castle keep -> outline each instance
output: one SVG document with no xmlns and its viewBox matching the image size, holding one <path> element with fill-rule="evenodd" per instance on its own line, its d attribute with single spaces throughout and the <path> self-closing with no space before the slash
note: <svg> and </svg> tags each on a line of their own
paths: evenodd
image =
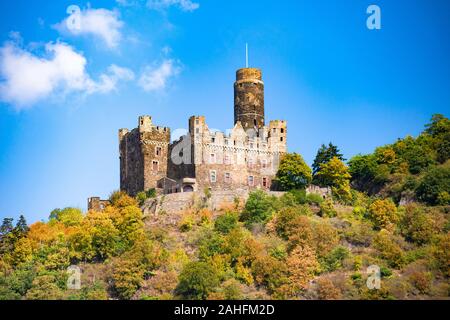
<svg viewBox="0 0 450 320">
<path fill-rule="evenodd" d="M 142 191 L 154 189 L 163 194 L 185 192 L 203 191 L 206 187 L 212 190 L 261 189 L 270 189 L 278 168 L 280 156 L 287 152 L 287 122 L 282 120 L 271 121 L 266 126 L 264 104 L 264 84 L 261 70 L 254 68 L 245 68 L 237 71 L 234 87 L 234 126 L 229 133 L 215 132 L 209 129 L 204 116 L 194 116 L 189 119 L 189 132 L 177 141 L 171 142 L 170 128 L 155 125 L 150 116 L 140 116 L 137 128 L 132 130 L 124 129 L 119 130 L 120 156 L 120 189 L 133 196 Z"/>
</svg>

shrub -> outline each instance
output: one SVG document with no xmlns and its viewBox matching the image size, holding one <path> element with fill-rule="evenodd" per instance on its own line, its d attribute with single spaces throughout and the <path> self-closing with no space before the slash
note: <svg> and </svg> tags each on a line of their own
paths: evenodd
<svg viewBox="0 0 450 320">
<path fill-rule="evenodd" d="M 391 267 L 398 269 L 404 265 L 405 261 L 405 256 L 403 251 L 399 245 L 394 241 L 393 236 L 389 232 L 385 230 L 381 230 L 374 239 L 374 247 L 379 251 L 381 258 L 385 259 Z"/>
<path fill-rule="evenodd" d="M 337 215 L 337 211 L 335 209 L 333 201 L 331 198 L 328 198 L 320 204 L 320 215 L 323 217 L 327 217 L 331 218 L 336 216 Z"/>
<path fill-rule="evenodd" d="M 184 298 L 198 300 L 206 299 L 211 292 L 219 285 L 219 278 L 217 272 L 210 264 L 203 262 L 191 262 L 184 268 L 179 277 L 179 282 L 176 291 L 179 294 Z"/>
<path fill-rule="evenodd" d="M 269 292 L 273 293 L 277 289 L 287 282 L 286 276 L 287 268 L 286 264 L 270 256 L 262 255 L 258 255 L 253 262 L 251 266 L 252 273 L 256 283 L 257 284 L 265 286 Z"/>
<path fill-rule="evenodd" d="M 420 206 L 414 204 L 410 204 L 405 207 L 404 213 L 402 221 L 402 233 L 406 239 L 417 244 L 421 245 L 429 242 L 436 231 L 435 228 L 433 219 L 429 215 L 424 212 L 423 208 L 419 207 Z"/>
<path fill-rule="evenodd" d="M 215 230 L 223 234 L 227 234 L 238 225 L 238 216 L 236 213 L 228 212 L 218 217 L 215 222 Z"/>
<path fill-rule="evenodd" d="M 308 204 L 315 205 L 321 205 L 324 201 L 323 197 L 319 194 L 315 193 L 311 193 L 306 196 L 306 201 Z"/>
<path fill-rule="evenodd" d="M 409 279 L 412 285 L 422 294 L 427 294 L 429 291 L 431 287 L 432 274 L 428 272 L 420 271 L 414 271 L 409 275 Z"/>
<path fill-rule="evenodd" d="M 369 210 L 370 215 L 376 227 L 381 229 L 384 228 L 391 228 L 393 224 L 397 223 L 399 219 L 397 208 L 393 202 L 389 199 L 383 200 L 379 199 L 376 200 L 370 205 Z"/>
<path fill-rule="evenodd" d="M 450 204 L 450 198 L 448 197 L 448 193 L 450 189 L 450 162 L 448 162 L 442 166 L 435 167 L 428 170 L 424 177 L 422 179 L 416 191 L 416 194 L 419 200 L 431 205 L 446 205 Z"/>
<path fill-rule="evenodd" d="M 342 268 L 342 264 L 345 258 L 346 259 L 349 255 L 349 251 L 346 247 L 338 246 L 322 259 L 321 264 L 323 270 L 329 272 L 331 272 L 339 269 Z"/>
<path fill-rule="evenodd" d="M 311 214 L 311 210 L 306 206 L 300 206 L 298 207 L 292 207 L 284 208 L 279 211 L 276 216 L 276 225 L 275 227 L 278 235 L 283 238 L 287 240 L 291 234 L 291 230 L 296 226 L 294 220 L 301 216 L 307 216 Z"/>
<path fill-rule="evenodd" d="M 251 193 L 247 201 L 244 209 L 241 215 L 241 221 L 244 221 L 247 226 L 249 226 L 254 223 L 266 223 L 271 217 L 273 213 L 274 209 L 273 205 L 274 203 L 274 199 L 268 196 L 263 190 L 258 190 Z"/>
<path fill-rule="evenodd" d="M 341 298 L 342 294 L 342 293 L 333 283 L 330 279 L 326 278 L 320 278 L 317 282 L 317 298 L 320 300 L 337 300 Z"/>
</svg>

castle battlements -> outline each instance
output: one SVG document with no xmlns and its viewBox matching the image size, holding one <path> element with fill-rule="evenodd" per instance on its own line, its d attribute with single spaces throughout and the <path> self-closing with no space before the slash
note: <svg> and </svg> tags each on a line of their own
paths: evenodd
<svg viewBox="0 0 450 320">
<path fill-rule="evenodd" d="M 264 85 L 261 69 L 246 68 L 236 71 L 234 109 L 234 127 L 226 133 L 209 129 L 204 116 L 193 116 L 189 118 L 189 130 L 186 135 L 171 143 L 170 138 L 170 128 L 154 125 L 151 116 L 139 116 L 138 127 L 132 130 L 119 129 L 121 189 L 132 195 L 154 188 L 161 193 L 190 192 L 209 188 L 214 190 L 251 189 L 259 188 L 270 189 L 282 155 L 287 152 L 287 122 L 282 120 L 270 121 L 268 127 L 265 122 L 264 97 Z"/>
</svg>

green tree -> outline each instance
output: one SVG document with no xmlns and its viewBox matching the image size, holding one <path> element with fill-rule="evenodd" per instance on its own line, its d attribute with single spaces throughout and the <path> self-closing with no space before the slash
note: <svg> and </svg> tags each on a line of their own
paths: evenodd
<svg viewBox="0 0 450 320">
<path fill-rule="evenodd" d="M 238 225 L 238 215 L 232 212 L 228 212 L 218 217 L 215 222 L 215 230 L 223 234 L 227 234 Z"/>
<path fill-rule="evenodd" d="M 245 222 L 247 226 L 249 226 L 254 223 L 264 223 L 268 221 L 271 217 L 274 211 L 274 203 L 273 198 L 268 196 L 263 190 L 258 190 L 251 193 L 250 194 L 243 211 L 241 215 L 241 221 Z"/>
<path fill-rule="evenodd" d="M 26 294 L 26 299 L 31 300 L 61 300 L 63 297 L 63 292 L 58 286 L 56 277 L 52 275 L 40 275 L 33 280 L 32 285 L 30 289 Z"/>
<path fill-rule="evenodd" d="M 348 168 L 338 157 L 334 157 L 327 163 L 321 165 L 321 169 L 317 174 L 318 177 L 323 184 L 323 186 L 328 186 L 332 188 L 333 193 L 335 197 L 343 201 L 349 201 L 351 198 L 350 182 L 351 176 L 349 172 Z"/>
<path fill-rule="evenodd" d="M 295 189 L 304 189 L 307 185 L 311 183 L 312 179 L 312 174 L 311 169 L 305 162 L 301 155 L 295 153 L 284 155 L 281 160 L 277 174 L 275 179 L 275 183 L 278 189 L 283 191 L 287 191 Z"/>
<path fill-rule="evenodd" d="M 416 194 L 419 200 L 431 205 L 446 205 L 450 204 L 450 198 L 449 194 L 450 190 L 450 162 L 442 166 L 435 167 L 428 170 L 424 177 L 422 179 L 416 191 Z"/>
<path fill-rule="evenodd" d="M 312 167 L 313 169 L 313 176 L 317 176 L 316 175 L 321 169 L 321 165 L 328 163 L 329 161 L 335 157 L 342 161 L 345 161 L 343 154 L 341 154 L 337 146 L 333 145 L 331 141 L 327 147 L 324 143 L 322 145 L 318 151 L 316 156 Z M 314 181 L 314 183 L 316 183 L 320 184 L 320 181 Z"/>
<path fill-rule="evenodd" d="M 184 298 L 198 300 L 206 299 L 211 292 L 219 285 L 219 278 L 217 272 L 210 264 L 203 262 L 191 262 L 184 268 L 179 277 L 179 282 L 176 290 L 178 294 L 181 294 Z"/>
</svg>

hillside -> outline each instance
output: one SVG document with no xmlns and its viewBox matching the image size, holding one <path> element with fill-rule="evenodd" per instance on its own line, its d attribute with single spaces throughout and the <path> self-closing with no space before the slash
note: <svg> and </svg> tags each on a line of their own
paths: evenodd
<svg viewBox="0 0 450 320">
<path fill-rule="evenodd" d="M 74 207 L 51 212 L 48 222 L 38 222 L 28 226 L 22 218 L 14 228 L 12 219 L 5 219 L 0 230 L 0 299 L 299 299 L 448 299 L 450 290 L 449 156 L 450 132 L 449 119 L 436 115 L 418 138 L 407 137 L 393 144 L 378 148 L 373 154 L 357 156 L 345 164 L 337 148 L 321 148 L 312 171 L 299 155 L 291 154 L 283 159 L 277 179 L 278 193 L 270 194 L 259 190 L 246 195 L 222 198 L 208 190 L 198 193 L 156 197 L 152 191 L 135 199 L 119 191 L 111 195 L 111 205 L 100 212 L 91 211 L 86 214 Z M 67 289 L 68 266 L 77 266 L 82 270 L 80 290 Z M 333 196 L 324 198 L 316 194 L 307 194 L 304 189 L 310 182 L 331 188 Z M 378 283 L 370 270 L 379 270 L 380 289 L 367 286 Z"/>
</svg>

